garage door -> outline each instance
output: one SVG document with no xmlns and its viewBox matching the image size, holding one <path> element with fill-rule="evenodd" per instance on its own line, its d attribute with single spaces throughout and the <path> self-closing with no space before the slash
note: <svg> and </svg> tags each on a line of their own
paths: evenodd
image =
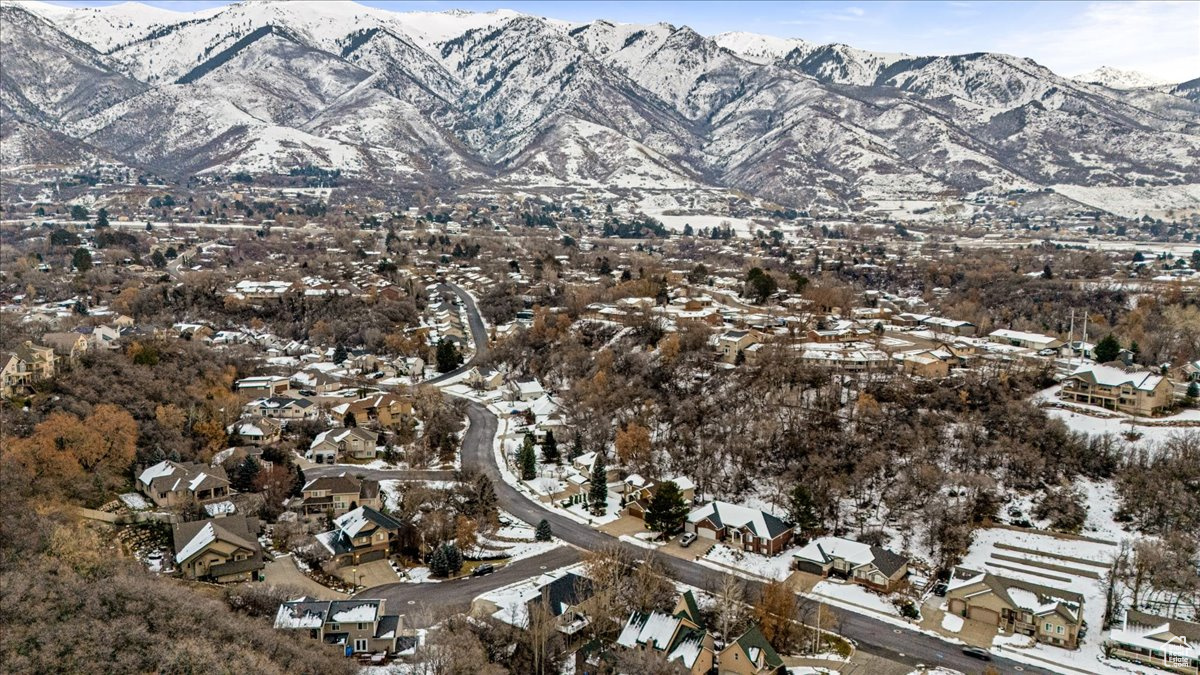
<svg viewBox="0 0 1200 675">
<path fill-rule="evenodd" d="M 366 552 L 360 555 L 358 559 L 359 564 L 384 559 L 386 556 L 386 551 L 382 550 L 375 550 Z"/>
<path fill-rule="evenodd" d="M 716 531 L 712 529 L 704 527 L 698 527 L 696 531 L 699 537 L 709 539 L 716 539 Z"/>
<path fill-rule="evenodd" d="M 999 616 L 997 612 L 993 610 L 980 607 L 971 607 L 968 612 L 968 618 L 992 625 L 999 625 Z"/>
</svg>

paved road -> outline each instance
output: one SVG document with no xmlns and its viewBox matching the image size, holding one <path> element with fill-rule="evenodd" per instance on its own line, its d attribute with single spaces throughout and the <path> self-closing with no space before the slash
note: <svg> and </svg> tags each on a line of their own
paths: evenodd
<svg viewBox="0 0 1200 675">
<path fill-rule="evenodd" d="M 472 358 L 456 369 L 425 381 L 424 384 L 438 384 L 466 372 L 487 355 L 488 347 L 488 339 L 485 325 L 474 301 L 470 295 L 462 288 L 452 284 L 442 283 L 438 288 L 444 293 L 452 293 L 460 299 L 466 310 L 470 329 L 475 347 L 475 352 Z"/>
<path fill-rule="evenodd" d="M 492 478 L 500 507 L 518 518 L 532 525 L 544 519 L 550 522 L 555 536 L 584 550 L 592 550 L 615 545 L 625 548 L 638 558 L 645 557 L 647 550 L 624 543 L 609 535 L 536 504 L 503 480 L 493 452 L 493 440 L 497 430 L 498 419 L 481 404 L 470 402 L 468 406 L 469 427 L 464 437 L 462 448 L 462 465 L 482 472 Z M 962 654 L 958 646 L 929 635 L 899 628 L 865 615 L 839 610 L 841 621 L 838 633 L 857 642 L 859 651 L 909 665 L 925 664 L 942 666 L 968 673 L 981 673 L 988 665 L 1003 673 L 1046 673 L 1050 671 L 999 658 L 986 664 Z M 476 594 L 505 584 L 499 583 L 489 588 L 483 586 L 509 579 L 509 583 L 537 572 L 529 570 L 535 564 L 522 561 L 475 586 L 469 585 L 478 582 L 450 582 L 427 590 L 417 602 L 444 604 L 463 601 L 460 595 L 480 587 Z M 701 589 L 717 588 L 725 573 L 683 559 L 662 555 L 659 559 L 674 579 Z M 486 337 L 474 303 L 460 289 L 450 286 L 466 303 L 476 344 L 486 349 Z M 363 597 L 403 597 L 400 590 L 384 587 L 363 592 Z M 763 583 L 746 582 L 748 593 L 752 597 L 761 591 Z"/>
<path fill-rule="evenodd" d="M 302 470 L 306 481 L 325 476 L 335 476 L 344 473 L 354 476 L 375 480 L 424 481 L 448 481 L 457 479 L 457 472 L 453 470 L 419 470 L 397 469 L 373 469 L 360 466 L 343 464 L 333 465 L 326 464 L 311 466 Z"/>
</svg>

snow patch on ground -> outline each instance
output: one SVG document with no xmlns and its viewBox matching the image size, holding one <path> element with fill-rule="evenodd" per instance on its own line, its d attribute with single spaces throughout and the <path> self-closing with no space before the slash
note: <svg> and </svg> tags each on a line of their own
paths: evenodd
<svg viewBox="0 0 1200 675">
<path fill-rule="evenodd" d="M 756 553 L 737 550 L 721 544 L 717 544 L 702 558 L 723 566 L 735 568 L 756 576 L 776 580 L 786 579 L 791 573 L 791 567 L 793 560 L 793 555 L 798 548 L 785 550 L 776 556 L 767 556 Z"/>
<path fill-rule="evenodd" d="M 943 629 L 957 634 L 962 628 L 964 624 L 963 618 L 954 614 L 946 613 L 943 617 L 942 623 L 941 625 Z"/>
</svg>

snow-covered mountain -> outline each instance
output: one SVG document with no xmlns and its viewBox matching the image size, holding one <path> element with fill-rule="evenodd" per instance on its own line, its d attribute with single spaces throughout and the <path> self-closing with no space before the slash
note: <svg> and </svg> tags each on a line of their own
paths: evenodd
<svg viewBox="0 0 1200 675">
<path fill-rule="evenodd" d="M 1106 66 L 1072 77 L 1077 82 L 1101 85 L 1113 89 L 1124 90 L 1160 86 L 1168 83 L 1140 72 L 1131 70 L 1123 70 Z"/>
<path fill-rule="evenodd" d="M 337 169 L 382 185 L 405 179 L 445 188 L 493 182 L 521 186 L 665 190 L 711 187 L 741 190 L 800 207 L 815 203 L 846 206 L 858 199 L 960 194 L 983 189 L 1061 185 L 1165 185 L 1200 182 L 1200 109 L 1195 82 L 1169 87 L 1118 88 L 1130 78 L 1063 78 L 1028 59 L 987 53 L 934 57 L 908 56 L 740 33 L 706 37 L 685 26 L 620 24 L 601 20 L 576 25 L 512 12 L 393 12 L 348 2 L 252 0 L 191 15 L 129 4 L 83 10 L 24 0 L 0 4 L 0 129 L 6 164 L 115 161 L 180 177 L 203 172 L 285 173 L 305 164 Z"/>
</svg>

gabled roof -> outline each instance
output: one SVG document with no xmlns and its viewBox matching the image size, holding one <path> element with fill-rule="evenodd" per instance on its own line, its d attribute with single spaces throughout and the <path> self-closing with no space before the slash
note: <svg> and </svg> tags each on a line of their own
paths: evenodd
<svg viewBox="0 0 1200 675">
<path fill-rule="evenodd" d="M 228 516 L 223 518 L 179 523 L 173 525 L 173 540 L 176 553 L 176 563 L 183 564 L 215 541 L 224 541 L 253 552 L 252 558 L 261 558 L 261 552 L 257 539 L 258 520 L 244 517 Z"/>
<path fill-rule="evenodd" d="M 183 463 L 165 460 L 142 471 L 137 478 L 140 482 L 156 492 L 172 492 L 183 489 L 191 491 L 229 485 L 224 468 L 212 467 L 197 463 Z"/>
<path fill-rule="evenodd" d="M 335 528 L 351 538 L 355 537 L 363 530 L 373 525 L 384 529 L 397 530 L 403 527 L 401 523 L 393 518 L 370 507 L 361 506 L 346 513 L 334 520 Z"/>
<path fill-rule="evenodd" d="M 319 490 L 324 491 L 328 491 L 333 494 L 359 494 L 361 489 L 360 481 L 343 473 L 335 476 L 325 476 L 319 477 L 307 482 L 302 488 L 302 492 L 315 491 Z"/>
<path fill-rule="evenodd" d="M 782 660 L 772 646 L 766 639 L 756 624 L 752 624 L 729 648 L 735 648 L 740 649 L 749 661 L 759 667 L 766 667 L 772 669 L 776 669 L 783 666 Z"/>
<path fill-rule="evenodd" d="M 1100 386 L 1115 387 L 1127 385 L 1143 391 L 1152 391 L 1157 388 L 1164 378 L 1160 375 L 1146 371 L 1134 372 L 1127 372 L 1120 368 L 1102 365 L 1089 365 L 1078 368 L 1069 375 L 1067 379 L 1077 379 Z"/>
<path fill-rule="evenodd" d="M 718 527 L 748 528 L 758 537 L 772 539 L 792 529 L 792 525 L 773 515 L 756 509 L 724 502 L 714 501 L 691 512 L 688 516 L 689 522 L 696 523 L 706 519 L 711 521 Z"/>
<path fill-rule="evenodd" d="M 532 602 L 545 602 L 548 610 L 553 617 L 561 616 L 569 609 L 585 601 L 593 595 L 593 585 L 590 579 L 568 572 L 539 588 L 540 596 L 529 601 Z"/>
<path fill-rule="evenodd" d="M 632 648 L 641 645 L 647 646 L 658 651 L 665 651 L 671 646 L 677 630 L 681 623 L 681 619 L 671 615 L 655 611 L 650 613 L 633 612 L 616 640 L 621 647 Z"/>
</svg>

